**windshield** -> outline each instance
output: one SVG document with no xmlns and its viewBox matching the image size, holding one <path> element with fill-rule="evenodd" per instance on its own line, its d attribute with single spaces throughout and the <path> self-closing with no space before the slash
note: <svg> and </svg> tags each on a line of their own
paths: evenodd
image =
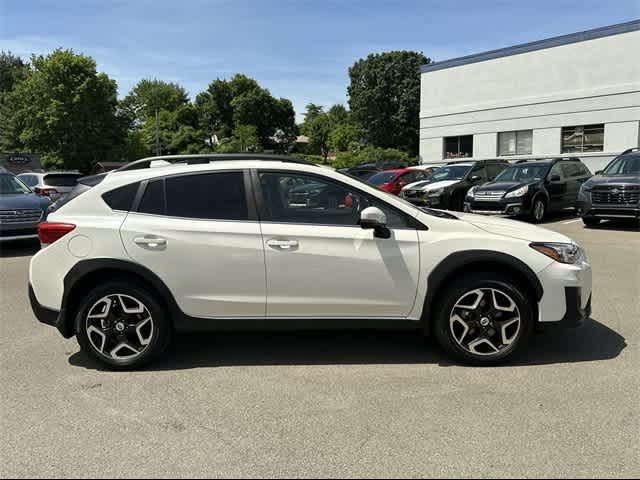
<svg viewBox="0 0 640 480">
<path fill-rule="evenodd" d="M 381 172 L 374 175 L 367 180 L 368 183 L 378 186 L 388 182 L 396 176 L 396 172 Z"/>
<path fill-rule="evenodd" d="M 503 171 L 495 178 L 494 182 L 509 182 L 528 183 L 541 180 L 546 177 L 548 171 L 550 166 L 549 164 L 539 164 L 535 165 L 527 164 L 517 165 L 509 167 Z"/>
<path fill-rule="evenodd" d="M 635 155 L 626 155 L 620 156 L 613 160 L 606 168 L 602 174 L 606 176 L 627 175 L 640 175 L 640 153 Z"/>
<path fill-rule="evenodd" d="M 0 175 L 0 195 L 21 194 L 26 194 L 31 193 L 31 190 L 22 182 L 13 175 Z"/>
<path fill-rule="evenodd" d="M 444 166 L 435 171 L 428 179 L 432 182 L 442 181 L 447 180 L 459 180 L 463 178 L 471 168 L 472 166 L 468 164 L 462 165 L 452 165 Z"/>
</svg>

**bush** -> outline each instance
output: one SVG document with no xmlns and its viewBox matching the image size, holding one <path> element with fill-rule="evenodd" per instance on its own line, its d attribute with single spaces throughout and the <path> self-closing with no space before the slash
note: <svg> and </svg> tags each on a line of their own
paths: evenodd
<svg viewBox="0 0 640 480">
<path fill-rule="evenodd" d="M 359 164 L 372 163 L 380 164 L 388 162 L 403 162 L 409 165 L 413 165 L 417 164 L 417 159 L 409 156 L 406 152 L 396 149 L 387 149 L 370 146 L 366 146 L 349 152 L 339 152 L 335 160 L 330 164 L 336 168 L 348 168 Z"/>
</svg>

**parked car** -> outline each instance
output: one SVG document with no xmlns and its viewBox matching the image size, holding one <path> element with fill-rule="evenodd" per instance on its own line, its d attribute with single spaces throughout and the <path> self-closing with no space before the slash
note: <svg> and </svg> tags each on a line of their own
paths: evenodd
<svg viewBox="0 0 640 480">
<path fill-rule="evenodd" d="M 500 173 L 510 165 L 506 160 L 481 160 L 479 161 L 462 161 L 450 162 L 435 171 L 432 175 L 422 182 L 405 189 L 401 194 L 404 199 L 416 205 L 436 208 L 446 210 L 463 211 L 465 196 L 470 188 L 494 179 Z"/>
<path fill-rule="evenodd" d="M 404 186 L 426 178 L 430 175 L 428 171 L 419 167 L 407 167 L 409 168 L 396 169 L 383 171 L 376 174 L 367 179 L 367 183 L 374 186 L 379 189 L 398 196 Z"/>
<path fill-rule="evenodd" d="M 524 160 L 520 161 L 501 172 L 494 180 L 469 190 L 465 203 L 465 210 L 474 213 L 493 215 L 499 214 L 517 216 L 526 216 L 532 221 L 537 223 L 542 222 L 548 212 L 576 208 L 579 188 L 593 175 L 579 158 L 554 158 L 550 159 Z"/>
<path fill-rule="evenodd" d="M 347 168 L 339 169 L 340 172 L 360 179 L 365 181 L 372 176 L 380 172 L 387 170 L 407 168 L 407 163 L 402 161 L 383 161 L 379 162 L 375 162 L 362 164 Z"/>
<path fill-rule="evenodd" d="M 79 178 L 84 175 L 79 172 L 75 171 L 73 172 L 26 172 L 18 175 L 19 179 L 33 190 L 37 195 L 49 197 L 54 202 L 70 192 L 76 184 Z"/>
<path fill-rule="evenodd" d="M 433 335 L 447 352 L 466 362 L 486 365 L 501 362 L 523 347 L 532 329 L 545 325 L 578 326 L 591 311 L 591 268 L 581 248 L 571 239 L 556 232 L 505 219 L 421 209 L 352 178 L 289 157 L 250 155 L 237 156 L 173 157 L 174 165 L 149 169 L 150 160 L 139 161 L 126 168 L 93 180 L 94 185 L 62 205 L 38 230 L 43 249 L 32 258 L 29 271 L 29 294 L 34 314 L 43 323 L 55 326 L 66 339 L 75 336 L 86 354 L 115 369 L 137 368 L 159 356 L 168 346 L 174 332 L 210 330 L 409 327 Z M 321 200 L 312 206 L 291 201 L 287 193 L 291 183 L 324 184 L 350 203 Z"/>
<path fill-rule="evenodd" d="M 640 152 L 637 148 L 625 151 L 610 162 L 604 170 L 596 172 L 596 175 L 583 184 L 579 193 L 578 204 L 578 212 L 587 226 L 595 226 L 603 219 L 634 219 L 636 223 L 640 223 Z"/>
<path fill-rule="evenodd" d="M 3 169 L 0 173 L 0 241 L 18 240 L 22 239 L 37 238 L 37 226 L 46 216 L 46 210 L 50 203 L 48 198 L 39 197 L 14 175 Z"/>
</svg>

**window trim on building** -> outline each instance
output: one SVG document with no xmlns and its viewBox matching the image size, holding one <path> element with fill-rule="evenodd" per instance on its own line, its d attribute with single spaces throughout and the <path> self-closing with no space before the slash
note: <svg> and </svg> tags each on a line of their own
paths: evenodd
<svg viewBox="0 0 640 480">
<path fill-rule="evenodd" d="M 473 158 L 474 142 L 474 135 L 455 135 L 451 136 L 443 137 L 443 159 L 448 160 L 452 160 L 466 158 Z M 457 138 L 457 153 L 452 156 L 448 156 L 447 147 L 447 140 Z M 471 148 L 468 155 L 461 155 L 461 138 L 470 138 L 470 144 Z"/>
<path fill-rule="evenodd" d="M 498 156 L 502 157 L 505 156 L 532 155 L 533 151 L 533 129 L 524 129 L 520 130 L 517 130 L 498 132 L 497 143 Z M 515 150 L 513 153 L 503 152 L 501 148 L 502 146 L 501 136 L 510 134 L 514 135 L 515 146 Z M 518 136 L 526 133 L 530 135 L 530 140 L 528 146 L 528 151 L 518 151 L 519 141 Z"/>
<path fill-rule="evenodd" d="M 604 152 L 605 134 L 605 123 L 600 124 L 578 125 L 562 127 L 560 139 L 561 145 L 561 154 L 582 153 L 591 153 Z M 601 128 L 602 142 L 598 143 L 586 144 L 597 148 L 585 150 L 585 143 L 586 129 L 597 129 L 598 129 L 597 133 L 599 134 Z M 565 133 L 571 129 L 575 130 L 582 129 L 581 142 L 579 148 L 575 146 L 566 144 L 565 141 Z M 595 132 L 589 132 L 592 134 Z"/>
</svg>

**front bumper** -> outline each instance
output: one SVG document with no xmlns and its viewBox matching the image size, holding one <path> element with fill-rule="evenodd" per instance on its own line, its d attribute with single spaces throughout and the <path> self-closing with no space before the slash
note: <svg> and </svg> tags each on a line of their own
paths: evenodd
<svg viewBox="0 0 640 480">
<path fill-rule="evenodd" d="M 578 202 L 577 207 L 578 215 L 582 217 L 594 218 L 613 219 L 617 218 L 626 219 L 640 219 L 640 205 L 627 205 L 605 204 L 593 204 L 589 202 Z"/>
<path fill-rule="evenodd" d="M 529 209 L 523 203 L 522 199 L 502 199 L 494 201 L 470 201 L 467 199 L 464 207 L 466 212 L 475 214 L 488 215 L 508 215 L 512 216 L 519 215 L 525 215 L 529 213 Z"/>
<path fill-rule="evenodd" d="M 555 261 L 537 275 L 542 285 L 544 293 L 538 305 L 539 321 L 540 325 L 553 325 L 569 327 L 575 327 L 580 325 L 591 315 L 592 279 L 592 270 L 588 262 L 584 261 L 574 265 L 563 264 Z"/>
</svg>

